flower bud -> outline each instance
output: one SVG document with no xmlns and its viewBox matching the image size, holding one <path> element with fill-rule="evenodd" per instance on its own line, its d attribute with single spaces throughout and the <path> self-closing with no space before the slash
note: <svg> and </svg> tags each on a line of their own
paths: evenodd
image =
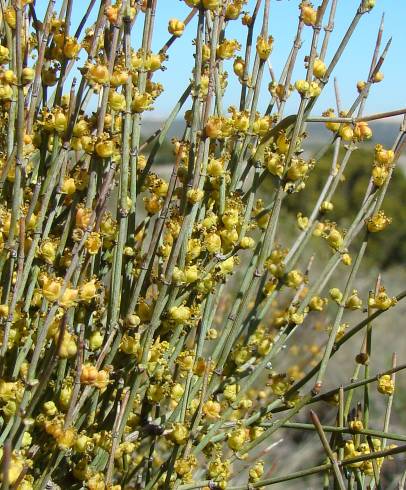
<svg viewBox="0 0 406 490">
<path fill-rule="evenodd" d="M 95 351 L 99 349 L 102 345 L 103 343 L 104 337 L 101 332 L 99 330 L 92 332 L 92 333 L 89 339 L 89 346 L 90 350 Z"/>
<path fill-rule="evenodd" d="M 169 318 L 175 322 L 176 323 L 180 324 L 187 323 L 189 320 L 191 316 L 191 312 L 189 307 L 181 305 L 182 306 L 174 306 L 169 309 Z"/>
<path fill-rule="evenodd" d="M 373 9 L 376 3 L 376 0 L 364 0 L 362 6 L 365 10 L 369 11 Z"/>
<path fill-rule="evenodd" d="M 366 88 L 366 84 L 367 85 L 365 81 L 358 81 L 357 84 L 357 90 L 359 93 L 364 92 L 362 91 Z"/>
<path fill-rule="evenodd" d="M 340 303 L 343 297 L 343 293 L 337 288 L 331 288 L 329 292 L 330 296 L 335 302 Z"/>
<path fill-rule="evenodd" d="M 301 12 L 301 17 L 305 25 L 310 26 L 311 26 L 315 25 L 317 18 L 317 13 L 316 11 L 308 1 L 303 1 L 300 6 Z"/>
<path fill-rule="evenodd" d="M 251 237 L 246 236 L 242 238 L 240 242 L 240 247 L 244 249 L 252 249 L 255 245 L 255 240 Z"/>
<path fill-rule="evenodd" d="M 297 80 L 295 83 L 295 87 L 298 92 L 302 95 L 304 95 L 309 91 L 310 87 L 309 83 L 305 80 Z"/>
<path fill-rule="evenodd" d="M 341 260 L 344 265 L 349 266 L 352 264 L 352 260 L 351 256 L 347 253 L 345 253 L 341 256 Z"/>
<path fill-rule="evenodd" d="M 384 74 L 381 72 L 379 71 L 375 73 L 373 77 L 373 81 L 374 83 L 378 83 L 384 80 Z"/>
<path fill-rule="evenodd" d="M 357 290 L 353 290 L 352 294 L 348 297 L 345 307 L 354 310 L 362 308 L 362 301 L 358 294 Z"/>
<path fill-rule="evenodd" d="M 34 80 L 35 76 L 35 70 L 29 67 L 25 67 L 22 71 L 22 83 L 26 85 L 27 84 L 31 83 Z"/>
<path fill-rule="evenodd" d="M 180 37 L 183 33 L 185 26 L 184 22 L 181 21 L 177 19 L 174 18 L 169 20 L 168 29 L 169 33 L 174 36 L 176 37 Z"/>
<path fill-rule="evenodd" d="M 345 141 L 347 141 L 347 142 L 352 140 L 354 136 L 354 132 L 352 127 L 351 126 L 347 124 L 343 124 L 340 128 L 339 133 L 340 137 Z"/>
<path fill-rule="evenodd" d="M 324 62 L 318 58 L 316 58 L 314 62 L 313 71 L 314 76 L 317 78 L 322 79 L 326 73 L 327 72 L 327 68 Z"/>
</svg>

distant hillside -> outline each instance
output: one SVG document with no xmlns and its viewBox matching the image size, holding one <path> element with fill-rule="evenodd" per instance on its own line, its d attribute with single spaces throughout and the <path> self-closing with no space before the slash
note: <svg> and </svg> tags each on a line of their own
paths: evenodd
<svg viewBox="0 0 406 490">
<path fill-rule="evenodd" d="M 371 141 L 373 144 L 380 143 L 385 146 L 391 146 L 397 135 L 399 130 L 399 122 L 374 122 L 369 124 L 373 131 L 373 137 Z M 323 124 L 312 123 L 308 125 L 309 141 L 312 144 L 320 144 L 331 138 L 331 132 L 328 131 Z"/>
<path fill-rule="evenodd" d="M 399 130 L 399 122 L 375 122 L 370 124 L 370 125 L 373 130 L 373 136 L 372 143 L 375 144 L 379 142 L 385 146 L 391 146 Z M 325 128 L 323 124 L 317 123 L 308 124 L 308 130 L 309 138 L 307 143 L 313 146 L 322 144 L 331 139 L 331 133 Z M 158 129 L 163 125 L 164 121 L 158 120 L 152 120 L 145 119 L 142 124 L 142 132 L 144 136 L 148 136 Z M 183 119 L 177 119 L 172 126 L 168 135 L 168 140 L 169 140 L 175 137 L 181 137 L 184 130 L 184 123 Z"/>
</svg>

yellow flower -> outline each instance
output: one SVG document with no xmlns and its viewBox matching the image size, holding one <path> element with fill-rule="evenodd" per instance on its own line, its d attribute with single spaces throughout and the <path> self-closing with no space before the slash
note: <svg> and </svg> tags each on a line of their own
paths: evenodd
<svg viewBox="0 0 406 490">
<path fill-rule="evenodd" d="M 136 355 L 139 353 L 140 349 L 140 340 L 138 335 L 133 336 L 127 335 L 129 334 L 124 334 L 121 341 L 120 346 L 120 350 L 126 354 L 129 355 Z"/>
<path fill-rule="evenodd" d="M 76 191 L 76 187 L 75 180 L 72 178 L 65 178 L 62 184 L 61 189 L 62 193 L 68 194 L 69 195 L 73 195 Z"/>
<path fill-rule="evenodd" d="M 52 401 L 47 401 L 46 403 L 45 401 L 42 407 L 42 410 L 46 415 L 51 416 L 51 417 L 56 415 L 58 412 L 58 410 L 54 402 Z"/>
<path fill-rule="evenodd" d="M 85 242 L 85 247 L 89 254 L 93 255 L 97 254 L 101 247 L 102 243 L 99 232 L 91 232 L 89 236 Z"/>
<path fill-rule="evenodd" d="M 378 384 L 377 388 L 380 393 L 387 395 L 391 395 L 394 393 L 395 387 L 394 381 L 392 379 L 390 375 L 382 375 L 378 380 Z"/>
<path fill-rule="evenodd" d="M 287 274 L 286 283 L 288 287 L 297 288 L 301 285 L 304 280 L 304 277 L 302 273 L 298 270 L 292 270 Z"/>
<path fill-rule="evenodd" d="M 342 235 L 336 228 L 332 227 L 328 232 L 326 236 L 326 239 L 330 246 L 336 250 L 340 249 L 344 242 L 344 239 Z"/>
<path fill-rule="evenodd" d="M 90 130 L 89 123 L 84 119 L 79 119 L 76 123 L 73 128 L 73 135 L 80 138 L 81 137 L 89 134 Z"/>
<path fill-rule="evenodd" d="M 210 233 L 206 235 L 204 242 L 206 248 L 208 252 L 213 253 L 218 253 L 221 249 L 221 240 L 220 236 L 216 233 Z"/>
<path fill-rule="evenodd" d="M 221 59 L 229 59 L 235 56 L 235 52 L 241 49 L 241 45 L 239 44 L 237 40 L 229 40 L 225 40 L 219 44 L 216 51 L 217 57 Z M 218 2 L 218 0 L 214 1 Z M 211 0 L 206 0 L 209 1 Z"/>
<path fill-rule="evenodd" d="M 152 215 L 158 213 L 162 207 L 162 201 L 157 195 L 153 194 L 152 196 L 144 198 L 144 205 L 147 212 Z"/>
<path fill-rule="evenodd" d="M 263 36 L 259 36 L 257 39 L 256 48 L 258 55 L 261 60 L 267 60 L 272 50 L 273 46 L 273 41 L 274 41 L 272 36 L 269 36 L 268 39 L 264 38 Z"/>
<path fill-rule="evenodd" d="M 70 448 L 74 445 L 76 438 L 76 433 L 75 429 L 71 428 L 67 428 L 69 429 L 64 430 L 56 437 L 55 438 L 58 444 L 58 448 L 61 450 L 66 450 Z"/>
<path fill-rule="evenodd" d="M 233 402 L 236 400 L 237 395 L 240 390 L 240 389 L 239 385 L 235 384 L 230 384 L 225 387 L 223 391 L 223 394 L 226 400 Z"/>
<path fill-rule="evenodd" d="M 77 301 L 79 297 L 79 291 L 76 289 L 70 288 L 66 288 L 61 297 L 59 301 L 59 303 L 62 307 L 67 308 L 73 307 Z"/>
<path fill-rule="evenodd" d="M 0 45 L 0 63 L 4 63 L 9 60 L 9 50 L 6 46 Z"/>
<path fill-rule="evenodd" d="M 254 464 L 254 466 L 250 468 L 249 473 L 249 478 L 250 482 L 255 482 L 259 480 L 262 476 L 264 472 L 264 464 L 262 461 L 258 461 L 258 462 Z"/>
<path fill-rule="evenodd" d="M 200 189 L 189 189 L 187 192 L 187 197 L 188 201 L 192 204 L 196 204 L 201 201 L 204 196 L 204 191 Z"/>
<path fill-rule="evenodd" d="M 186 443 L 188 439 L 189 435 L 189 431 L 185 425 L 181 423 L 174 423 L 171 431 L 168 436 L 171 441 L 178 445 L 182 445 Z"/>
<path fill-rule="evenodd" d="M 245 443 L 247 439 L 247 431 L 246 429 L 242 427 L 238 427 L 232 431 L 228 437 L 227 442 L 228 446 L 234 451 L 238 451 L 242 448 Z"/>
<path fill-rule="evenodd" d="M 396 304 L 397 301 L 396 298 L 391 298 L 388 296 L 384 287 L 381 287 L 379 291 L 375 296 L 375 297 L 370 298 L 368 303 L 370 307 L 379 309 L 380 310 L 386 310 L 392 306 Z"/>
<path fill-rule="evenodd" d="M 14 8 L 15 7 L 10 6 L 8 7 L 7 7 L 4 13 L 4 17 L 7 23 L 10 28 L 15 29 L 16 27 L 16 12 Z"/>
<path fill-rule="evenodd" d="M 352 293 L 348 298 L 346 304 L 346 308 L 348 308 L 352 310 L 360 309 L 362 306 L 362 302 L 361 298 L 359 298 L 357 290 L 354 289 Z"/>
<path fill-rule="evenodd" d="M 186 266 L 184 270 L 184 274 L 185 282 L 190 284 L 198 280 L 199 276 L 199 270 L 197 266 L 196 265 L 192 265 L 190 266 Z"/>
<path fill-rule="evenodd" d="M 92 279 L 92 280 L 87 282 L 87 283 L 82 284 L 79 288 L 79 297 L 81 301 L 90 302 L 97 294 L 98 287 L 96 283 L 96 279 Z"/>
<path fill-rule="evenodd" d="M 287 172 L 287 178 L 290 180 L 295 181 L 304 178 L 308 172 L 310 167 L 308 163 L 301 159 L 293 158 L 291 162 L 291 165 Z"/>
<path fill-rule="evenodd" d="M 201 4 L 201 0 L 184 0 L 187 5 L 192 8 L 199 6 Z"/>
<path fill-rule="evenodd" d="M 98 371 L 96 367 L 89 363 L 83 365 L 81 373 L 80 380 L 82 384 L 90 384 L 90 385 L 95 383 L 97 379 Z"/>
<path fill-rule="evenodd" d="M 205 415 L 208 420 L 215 420 L 220 418 L 221 404 L 215 401 L 210 400 L 206 402 L 205 402 L 202 409 Z"/>
<path fill-rule="evenodd" d="M 234 268 L 235 263 L 235 258 L 232 256 L 220 263 L 220 270 L 222 274 L 228 274 L 232 272 Z"/>
<path fill-rule="evenodd" d="M 388 166 L 392 164 L 394 160 L 395 155 L 393 150 L 386 150 L 382 145 L 378 144 L 375 147 L 375 161 L 379 164 Z"/>
<path fill-rule="evenodd" d="M 107 66 L 102 64 L 97 64 L 95 65 L 91 65 L 88 70 L 87 75 L 89 79 L 95 83 L 98 83 L 104 85 L 108 83 L 110 79 L 109 71 Z"/>
<path fill-rule="evenodd" d="M 224 482 L 230 478 L 231 474 L 230 462 L 227 460 L 222 460 L 218 455 L 214 460 L 209 463 L 208 468 L 209 477 L 218 481 Z"/>
<path fill-rule="evenodd" d="M 239 16 L 241 12 L 243 5 L 244 4 L 245 4 L 247 0 L 233 0 L 233 3 L 229 3 L 226 8 L 225 17 L 229 20 L 236 20 Z"/>
<path fill-rule="evenodd" d="M 188 351 L 184 351 L 179 354 L 179 355 L 176 360 L 177 365 L 178 365 L 182 372 L 183 371 L 188 371 L 192 370 L 194 363 L 194 354 Z"/>
<path fill-rule="evenodd" d="M 141 113 L 147 110 L 150 110 L 153 102 L 153 98 L 152 97 L 149 93 L 145 92 L 146 93 L 140 93 L 136 91 L 133 96 L 131 108 L 133 112 L 137 113 Z"/>
<path fill-rule="evenodd" d="M 110 106 L 113 110 L 118 112 L 121 111 L 125 110 L 126 106 L 126 102 L 124 94 L 118 92 L 114 90 L 110 90 L 108 99 Z"/>
<path fill-rule="evenodd" d="M 374 165 L 372 172 L 372 178 L 375 185 L 375 186 L 379 187 L 383 186 L 389 175 L 389 171 L 388 170 L 385 166 L 379 165 Z"/>
<path fill-rule="evenodd" d="M 285 132 L 282 131 L 278 136 L 276 142 L 278 152 L 284 155 L 288 153 L 290 145 L 290 142 L 285 133 Z"/>
<path fill-rule="evenodd" d="M 75 220 L 76 225 L 78 228 L 85 229 L 89 226 L 92 213 L 91 209 L 80 206 L 77 210 Z"/>
<path fill-rule="evenodd" d="M 371 139 L 372 137 L 372 131 L 371 129 L 366 122 L 361 121 L 356 124 L 354 128 L 354 135 L 357 139 L 361 141 Z"/>
<path fill-rule="evenodd" d="M 41 257 L 45 260 L 45 262 L 49 264 L 53 264 L 55 260 L 56 256 L 57 245 L 54 240 L 50 239 L 45 239 L 41 244 L 40 249 L 40 253 Z"/>
<path fill-rule="evenodd" d="M 43 296 L 49 301 L 56 301 L 60 297 L 62 286 L 63 280 L 60 278 L 54 278 L 46 277 L 43 279 L 42 292 Z"/>
<path fill-rule="evenodd" d="M 326 306 L 327 300 L 325 297 L 324 299 L 319 296 L 315 296 L 313 297 L 312 297 L 309 303 L 309 306 L 310 310 L 317 311 L 323 311 L 325 304 Z"/>
<path fill-rule="evenodd" d="M 345 253 L 341 256 L 341 260 L 343 264 L 348 266 L 352 264 L 352 260 L 351 256 L 347 253 Z"/>
<path fill-rule="evenodd" d="M 204 130 L 206 135 L 210 138 L 215 139 L 221 137 L 222 133 L 222 119 L 219 117 L 213 116 L 209 117 L 209 118 Z"/>
<path fill-rule="evenodd" d="M 7 304 L 1 304 L 0 307 L 0 317 L 5 318 L 8 316 L 9 312 L 9 308 Z"/>
<path fill-rule="evenodd" d="M 18 455 L 12 454 L 8 469 L 8 483 L 12 485 L 15 483 L 23 470 L 25 461 L 24 460 L 22 456 Z"/>
<path fill-rule="evenodd" d="M 266 156 L 265 161 L 265 165 L 269 172 L 272 174 L 281 178 L 283 174 L 284 170 L 284 157 L 276 153 L 270 153 Z"/>
<path fill-rule="evenodd" d="M 367 228 L 369 232 L 374 233 L 382 231 L 392 222 L 392 219 L 386 216 L 384 212 L 385 211 L 379 211 L 379 212 L 366 220 Z"/>
<path fill-rule="evenodd" d="M 242 238 L 240 242 L 240 247 L 243 249 L 250 249 L 254 247 L 255 245 L 255 240 L 251 237 L 246 236 Z"/>
<path fill-rule="evenodd" d="M 72 37 L 73 36 L 69 36 L 65 38 L 65 43 L 63 48 L 63 52 L 66 58 L 71 59 L 75 58 L 77 56 L 81 49 L 81 45 L 76 38 Z"/>
<path fill-rule="evenodd" d="M 376 3 L 376 0 L 364 0 L 363 3 L 362 7 L 368 11 L 373 9 Z"/>
<path fill-rule="evenodd" d="M 125 85 L 129 77 L 129 72 L 120 66 L 117 66 L 113 72 L 112 76 L 111 77 L 110 84 L 112 87 L 116 87 L 120 86 Z"/>
</svg>

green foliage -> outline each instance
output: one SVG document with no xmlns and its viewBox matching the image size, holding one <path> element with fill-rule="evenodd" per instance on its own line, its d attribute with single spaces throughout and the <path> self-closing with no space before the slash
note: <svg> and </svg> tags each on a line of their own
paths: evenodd
<svg viewBox="0 0 406 490">
<path fill-rule="evenodd" d="M 405 263 L 406 259 L 406 228 L 404 224 L 406 220 L 406 208 L 402 203 L 406 194 L 406 177 L 402 168 L 397 167 L 394 172 L 390 189 L 385 198 L 383 205 L 386 214 L 393 219 L 388 232 L 373 234 L 370 238 L 368 247 L 369 251 L 367 261 L 381 268 L 386 268 L 394 264 Z M 371 173 L 373 158 L 373 148 L 360 149 L 353 153 L 344 173 L 346 185 L 340 185 L 340 192 L 335 193 L 333 202 L 334 208 L 326 217 L 332 221 L 340 222 L 345 226 L 351 223 L 363 199 L 364 191 Z M 332 149 L 318 162 L 306 183 L 306 188 L 300 193 L 300 199 L 287 199 L 286 206 L 295 217 L 299 211 L 306 215 L 311 212 L 323 186 L 331 166 L 332 154 Z M 341 151 L 339 161 L 344 154 L 345 150 Z M 265 184 L 265 190 L 270 185 L 269 181 Z"/>
</svg>

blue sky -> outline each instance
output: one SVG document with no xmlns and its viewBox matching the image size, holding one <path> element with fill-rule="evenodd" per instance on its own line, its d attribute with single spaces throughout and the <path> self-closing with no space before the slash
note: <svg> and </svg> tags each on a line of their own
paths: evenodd
<svg viewBox="0 0 406 490">
<path fill-rule="evenodd" d="M 406 64 L 405 60 L 406 42 L 406 0 L 377 0 L 375 9 L 363 16 L 347 49 L 334 73 L 339 83 L 343 107 L 349 107 L 356 96 L 356 82 L 367 77 L 381 16 L 385 11 L 385 30 L 383 38 L 384 44 L 391 35 L 393 40 L 383 71 L 385 75 L 384 81 L 374 86 L 366 107 L 368 113 L 390 110 L 406 106 Z M 193 61 L 193 50 L 192 41 L 195 36 L 196 19 L 188 25 L 184 35 L 169 49 L 169 59 L 166 63 L 167 70 L 157 73 L 155 80 L 162 82 L 166 90 L 157 101 L 155 105 L 154 117 L 161 117 L 169 112 L 187 85 L 190 78 Z M 299 0 L 271 0 L 271 8 L 269 30 L 275 39 L 271 62 L 278 78 L 290 49 L 296 31 Z M 158 0 L 157 14 L 153 42 L 153 50 L 158 51 L 168 38 L 167 25 L 170 18 L 184 19 L 191 10 L 181 0 Z M 359 4 L 358 0 L 338 0 L 335 30 L 332 35 L 326 61 L 331 59 Z M 225 106 L 238 103 L 240 86 L 232 72 L 232 61 L 225 62 L 225 68 L 230 74 L 229 86 L 225 100 Z M 308 53 L 312 29 L 306 28 L 304 34 L 304 44 L 298 58 L 297 68 L 294 73 L 294 79 L 304 78 L 305 70 L 303 60 Z M 315 114 L 334 104 L 334 93 L 332 84 L 328 84 L 316 107 Z M 245 29 L 239 21 L 232 21 L 227 31 L 227 38 L 245 39 Z M 84 8 L 76 8 L 86 3 L 74 0 L 73 23 L 75 28 L 83 13 Z M 266 87 L 270 77 L 267 73 L 259 109 L 266 107 L 269 97 Z M 135 25 L 134 45 L 138 47 L 142 29 L 141 22 Z M 287 112 L 295 110 L 298 102 L 297 96 L 293 96 L 289 102 Z M 249 0 L 246 9 L 251 11 L 256 0 Z M 40 5 L 48 2 L 41 0 L 36 5 Z M 313 2 L 318 5 L 320 0 Z"/>
</svg>

